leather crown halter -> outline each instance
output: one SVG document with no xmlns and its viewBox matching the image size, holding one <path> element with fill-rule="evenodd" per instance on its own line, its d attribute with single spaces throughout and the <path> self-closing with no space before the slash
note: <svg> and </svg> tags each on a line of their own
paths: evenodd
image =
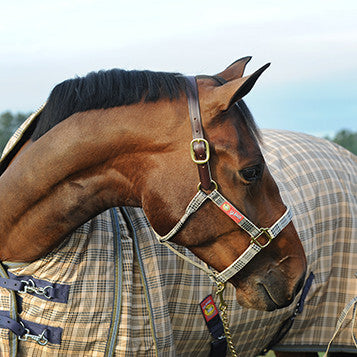
<svg viewBox="0 0 357 357">
<path fill-rule="evenodd" d="M 214 282 L 225 283 L 230 279 L 248 264 L 259 251 L 268 246 L 273 239 L 289 224 L 292 219 L 292 214 L 290 208 L 269 228 L 259 228 L 245 216 L 218 191 L 218 186 L 216 182 L 212 180 L 209 162 L 210 156 L 209 143 L 204 138 L 199 103 L 197 82 L 195 77 L 189 75 L 186 79 L 192 88 L 188 93 L 188 101 L 189 113 L 192 129 L 193 139 L 190 145 L 191 153 L 191 157 L 194 163 L 197 164 L 200 180 L 198 187 L 198 192 L 189 203 L 183 216 L 170 232 L 164 236 L 160 236 L 155 232 L 157 239 L 180 257 L 207 273 Z M 210 200 L 214 203 L 230 218 L 242 229 L 250 235 L 251 241 L 247 249 L 229 266 L 221 272 L 217 272 L 212 270 L 207 266 L 197 263 L 170 245 L 169 241 L 175 234 L 179 232 L 188 218 L 199 209 L 206 200 Z M 213 186 L 214 188 L 209 194 L 202 190 L 209 191 Z"/>
</svg>

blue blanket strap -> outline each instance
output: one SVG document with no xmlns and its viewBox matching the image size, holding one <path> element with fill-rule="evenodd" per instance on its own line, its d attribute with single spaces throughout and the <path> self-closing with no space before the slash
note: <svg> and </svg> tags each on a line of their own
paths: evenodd
<svg viewBox="0 0 357 357">
<path fill-rule="evenodd" d="M 26 331 L 24 326 L 23 325 L 7 316 L 3 315 L 4 312 L 3 311 L 0 315 L 0 328 L 8 329 L 18 336 L 22 336 L 24 335 Z"/>
<path fill-rule="evenodd" d="M 0 328 L 8 329 L 14 333 L 20 341 L 34 341 L 41 345 L 45 345 L 49 342 L 55 344 L 60 344 L 61 340 L 62 332 L 62 328 L 56 327 L 47 326 L 24 320 L 15 321 L 9 317 L 9 313 L 6 311 L 0 311 Z"/>
<path fill-rule="evenodd" d="M 200 304 L 201 310 L 206 323 L 208 329 L 213 339 L 211 343 L 211 348 L 209 357 L 221 357 L 226 356 L 227 350 L 227 342 L 226 337 L 224 332 L 223 323 L 220 316 L 217 308 L 212 297 L 212 295 L 208 295 Z"/>
<path fill-rule="evenodd" d="M 267 353 L 271 348 L 277 344 L 284 338 L 291 328 L 295 319 L 295 317 L 303 311 L 305 300 L 308 293 L 312 284 L 315 275 L 311 272 L 304 285 L 301 296 L 292 315 L 283 322 L 279 329 L 273 337 L 271 341 L 268 345 L 260 354 L 263 355 Z"/>
<path fill-rule="evenodd" d="M 50 300 L 54 302 L 67 303 L 68 299 L 69 290 L 70 286 L 65 284 L 51 283 L 47 281 L 34 278 L 30 276 L 17 276 L 11 273 L 8 273 L 9 277 L 10 278 L 0 277 L 0 286 L 9 290 L 15 291 L 19 293 L 28 293 L 36 296 L 42 299 L 46 300 Z"/>
<path fill-rule="evenodd" d="M 23 289 L 24 285 L 24 283 L 14 279 L 12 279 L 0 277 L 0 287 L 15 291 L 20 291 Z"/>
</svg>

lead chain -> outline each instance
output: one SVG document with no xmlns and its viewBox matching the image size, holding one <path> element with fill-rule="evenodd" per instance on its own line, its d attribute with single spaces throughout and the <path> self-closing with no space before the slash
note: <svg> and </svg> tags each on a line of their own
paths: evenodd
<svg viewBox="0 0 357 357">
<path fill-rule="evenodd" d="M 233 343 L 232 336 L 230 330 L 228 318 L 227 313 L 227 309 L 228 307 L 226 301 L 225 301 L 223 296 L 223 292 L 225 289 L 225 283 L 219 282 L 217 282 L 217 288 L 216 295 L 218 295 L 220 300 L 219 307 L 221 314 L 223 325 L 224 330 L 230 352 L 233 357 L 238 357 Z"/>
</svg>

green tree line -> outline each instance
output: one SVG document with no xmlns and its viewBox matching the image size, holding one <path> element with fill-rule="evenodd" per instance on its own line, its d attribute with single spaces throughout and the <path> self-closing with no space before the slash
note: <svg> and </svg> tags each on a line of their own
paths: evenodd
<svg viewBox="0 0 357 357">
<path fill-rule="evenodd" d="M 0 151 L 1 153 L 6 144 L 8 140 L 15 131 L 21 124 L 29 115 L 28 113 L 23 113 L 19 112 L 14 114 L 9 111 L 5 111 L 0 116 Z M 357 132 L 351 132 L 353 131 L 343 129 L 336 133 L 336 134 L 333 138 L 327 137 L 325 138 L 332 141 L 349 150 L 353 153 L 357 155 Z"/>
<path fill-rule="evenodd" d="M 335 136 L 331 138 L 327 136 L 326 139 L 327 139 L 334 142 L 347 149 L 356 155 L 357 155 L 357 132 L 353 132 L 349 130 L 344 129 L 339 131 L 338 131 Z"/>
<path fill-rule="evenodd" d="M 7 112 L 3 112 L 0 116 L 0 152 L 2 152 L 7 142 L 11 136 L 29 115 L 30 114 L 22 113 L 18 112 L 20 113 L 13 114 L 9 111 L 5 111 Z"/>
</svg>

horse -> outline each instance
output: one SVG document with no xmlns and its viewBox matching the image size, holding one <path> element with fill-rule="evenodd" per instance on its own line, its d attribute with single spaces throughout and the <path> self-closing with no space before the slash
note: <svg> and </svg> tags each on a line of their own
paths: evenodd
<svg viewBox="0 0 357 357">
<path fill-rule="evenodd" d="M 194 283 L 198 294 L 226 286 L 229 310 L 242 312 L 240 306 L 264 313 L 271 310 L 279 313 L 279 321 L 296 308 L 292 304 L 307 279 L 307 263 L 304 250 L 291 216 L 291 209 L 284 204 L 278 186 L 269 170 L 260 147 L 260 134 L 248 109 L 241 99 L 248 93 L 267 66 L 243 78 L 244 69 L 250 58 L 246 57 L 237 61 L 216 76 L 186 77 L 177 73 L 114 70 L 104 71 L 61 83 L 52 92 L 45 106 L 26 123 L 26 128 L 3 158 L 0 167 L 1 243 L 0 258 L 3 263 L 3 283 L 11 284 L 8 299 L 4 299 L 11 324 L 6 353 L 38 351 L 61 355 L 84 353 L 111 355 L 118 353 L 178 353 L 207 353 L 207 347 L 197 335 L 210 335 L 197 320 L 197 303 L 191 304 L 193 290 L 185 290 L 183 286 Z M 169 326 L 172 314 L 188 321 L 195 344 L 185 347 L 187 330 L 165 336 L 165 326 Z M 137 328 L 150 333 L 128 333 L 125 327 L 133 316 L 140 316 Z M 185 300 L 190 309 L 180 314 L 170 304 L 174 302 L 185 305 Z M 137 278 L 130 289 L 125 277 Z M 143 344 L 138 347 L 129 342 L 129 336 Z M 36 323 L 36 306 L 40 308 L 41 316 Z M 82 333 L 73 333 L 78 325 Z M 266 347 L 268 335 L 260 347 Z M 231 324 L 239 319 L 233 314 Z"/>
</svg>

